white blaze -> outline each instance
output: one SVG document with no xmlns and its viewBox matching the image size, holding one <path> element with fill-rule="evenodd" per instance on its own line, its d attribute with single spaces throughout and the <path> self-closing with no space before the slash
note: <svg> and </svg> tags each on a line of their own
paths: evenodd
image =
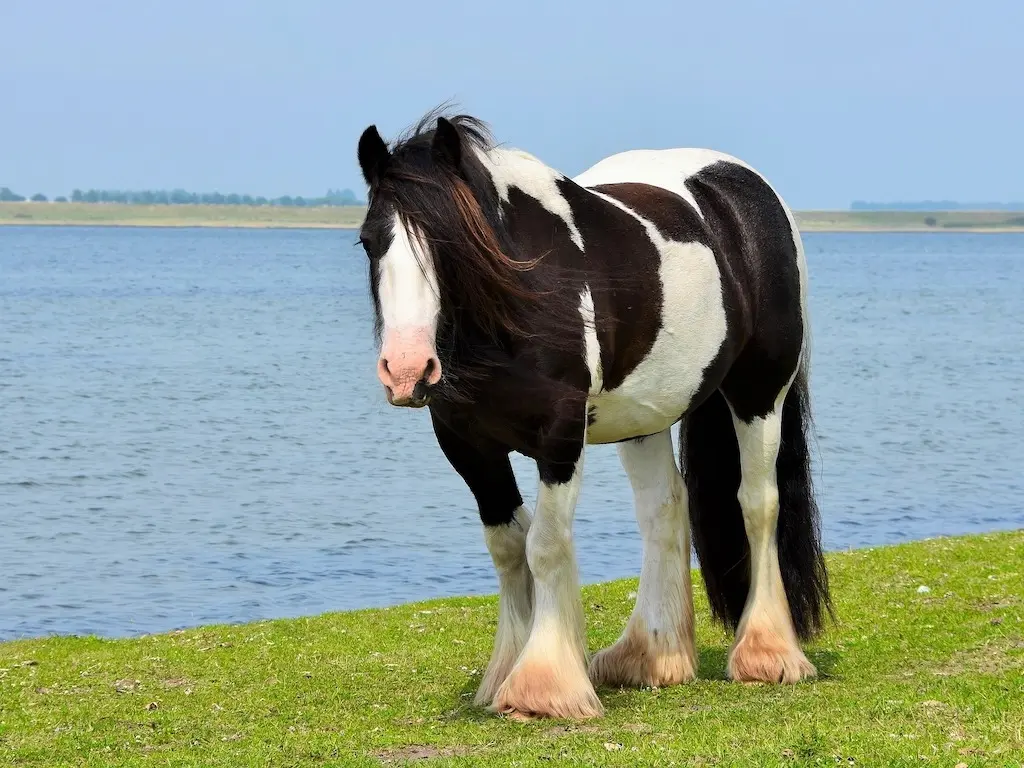
<svg viewBox="0 0 1024 768">
<path fill-rule="evenodd" d="M 385 336 L 391 331 L 403 334 L 412 332 L 419 333 L 426 332 L 433 341 L 440 310 L 438 285 L 433 263 L 425 244 L 419 236 L 408 232 L 396 213 L 393 224 L 393 242 L 379 262 L 379 293 Z"/>
<path fill-rule="evenodd" d="M 406 229 L 396 214 L 392 229 L 393 241 L 378 265 L 379 273 L 378 291 L 383 322 L 383 338 L 378 365 L 378 377 L 388 390 L 390 403 L 401 405 L 414 401 L 419 383 L 436 384 L 442 376 L 441 367 L 436 355 L 436 333 L 440 309 L 438 283 L 432 259 L 422 238 Z"/>
</svg>

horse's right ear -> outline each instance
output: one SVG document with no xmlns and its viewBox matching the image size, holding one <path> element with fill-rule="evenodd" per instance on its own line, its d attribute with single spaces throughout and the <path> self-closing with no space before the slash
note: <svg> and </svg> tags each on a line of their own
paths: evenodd
<svg viewBox="0 0 1024 768">
<path fill-rule="evenodd" d="M 368 186 L 374 186 L 385 171 L 390 160 L 391 155 L 387 145 L 380 135 L 375 125 L 371 125 L 363 131 L 358 143 L 358 159 L 364 179 Z"/>
</svg>

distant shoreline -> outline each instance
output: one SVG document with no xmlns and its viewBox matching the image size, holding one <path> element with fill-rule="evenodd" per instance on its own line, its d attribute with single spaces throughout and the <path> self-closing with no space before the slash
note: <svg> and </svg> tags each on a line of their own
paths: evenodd
<svg viewBox="0 0 1024 768">
<path fill-rule="evenodd" d="M 94 203 L 24 203 L 0 203 L 0 226 L 84 226 L 160 228 L 317 229 L 355 230 L 360 226 L 365 210 L 363 206 L 304 207 L 225 205 L 137 205 Z M 981 232 L 1024 233 L 1024 213 L 1009 211 L 887 211 L 796 211 L 794 215 L 802 232 L 865 233 L 901 232 Z"/>
</svg>

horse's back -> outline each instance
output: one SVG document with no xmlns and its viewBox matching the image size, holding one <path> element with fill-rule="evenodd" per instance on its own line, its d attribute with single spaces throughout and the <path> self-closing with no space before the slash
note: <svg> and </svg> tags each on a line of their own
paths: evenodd
<svg viewBox="0 0 1024 768">
<path fill-rule="evenodd" d="M 746 291 L 754 291 L 773 281 L 775 293 L 795 291 L 799 296 L 798 304 L 806 311 L 806 266 L 803 245 L 793 213 L 767 179 L 748 163 L 728 153 L 704 148 L 629 149 L 604 158 L 572 179 L 582 187 L 591 188 L 614 184 L 635 183 L 658 187 L 679 196 L 695 211 L 712 243 L 724 273 L 745 282 Z"/>
<path fill-rule="evenodd" d="M 614 154 L 599 161 L 575 177 L 573 181 L 585 188 L 606 184 L 630 182 L 647 184 L 663 188 L 680 196 L 702 213 L 686 183 L 703 170 L 717 163 L 734 165 L 757 174 L 748 164 L 733 156 L 723 152 L 702 148 L 668 148 L 664 149 L 633 149 Z"/>
</svg>

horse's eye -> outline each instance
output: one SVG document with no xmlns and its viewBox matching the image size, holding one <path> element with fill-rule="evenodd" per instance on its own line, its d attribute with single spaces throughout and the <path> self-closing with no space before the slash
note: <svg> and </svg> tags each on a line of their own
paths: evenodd
<svg viewBox="0 0 1024 768">
<path fill-rule="evenodd" d="M 364 236 L 359 237 L 359 241 L 367 255 L 372 258 L 373 254 L 372 243 L 370 239 Z"/>
</svg>

